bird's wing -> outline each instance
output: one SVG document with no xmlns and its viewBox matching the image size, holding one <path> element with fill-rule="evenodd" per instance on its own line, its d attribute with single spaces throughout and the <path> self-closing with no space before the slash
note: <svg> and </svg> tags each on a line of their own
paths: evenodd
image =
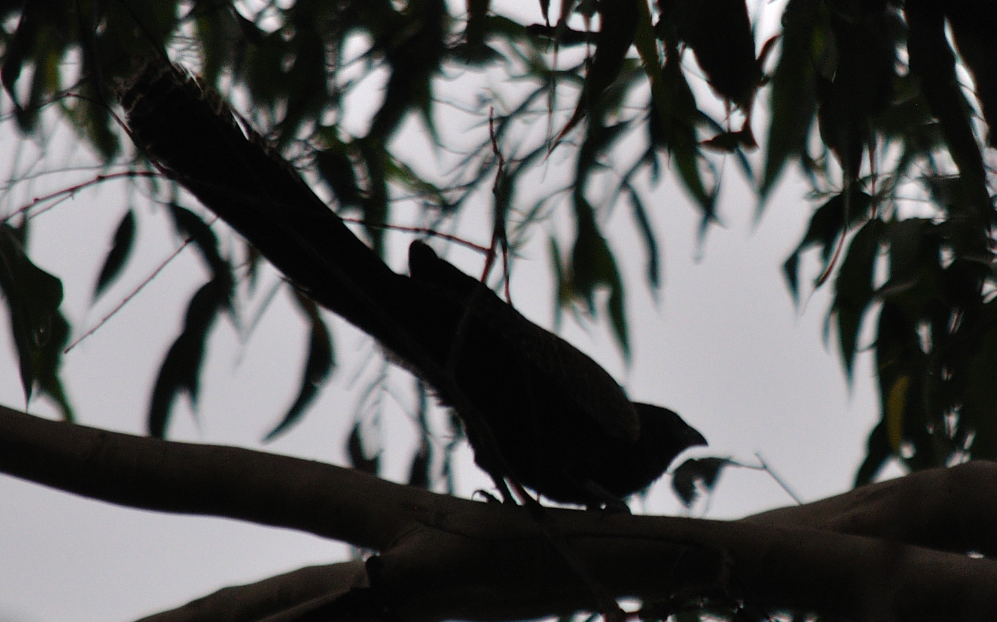
<svg viewBox="0 0 997 622">
<path fill-rule="evenodd" d="M 574 402 L 578 409 L 587 414 L 609 435 L 630 442 L 635 442 L 640 434 L 640 420 L 635 409 L 618 383 L 598 363 L 563 339 L 530 321 L 479 281 L 442 259 L 427 244 L 417 241 L 412 244 L 409 254 L 410 272 L 414 280 L 429 284 L 459 302 L 477 319 L 485 322 L 510 342 L 515 344 L 543 381 L 559 387 L 562 399 Z"/>
</svg>

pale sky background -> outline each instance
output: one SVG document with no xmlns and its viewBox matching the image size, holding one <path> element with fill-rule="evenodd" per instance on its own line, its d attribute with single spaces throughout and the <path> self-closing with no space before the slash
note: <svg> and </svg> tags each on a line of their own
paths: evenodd
<svg viewBox="0 0 997 622">
<path fill-rule="evenodd" d="M 730 160 L 726 164 L 721 203 L 722 227 L 712 227 L 701 250 L 695 241 L 699 218 L 672 177 L 645 198 L 660 242 L 664 284 L 655 301 L 643 283 L 644 254 L 625 205 L 618 207 L 606 225 L 627 281 L 633 360 L 627 369 L 604 326 L 575 324 L 567 315 L 560 333 L 606 366 L 636 400 L 672 407 L 708 438 L 711 447 L 688 454 L 728 456 L 754 464 L 757 451 L 805 501 L 848 490 L 863 455 L 866 437 L 877 418 L 876 396 L 868 353 L 859 356 L 853 387 L 847 387 L 838 356 L 823 343 L 828 292 L 817 292 L 802 311 L 795 307 L 781 275 L 780 265 L 797 243 L 812 211 L 802 182 L 788 174 L 755 227 L 755 197 Z M 225 586 L 249 582 L 304 566 L 343 560 L 347 547 L 308 535 L 216 519 L 153 514 L 83 499 L 0 475 L 0 622 L 68 622 L 125 621 L 177 606 Z M 64 378 L 81 424 L 142 434 L 148 398 L 162 357 L 179 330 L 187 300 L 205 278 L 195 254 L 188 249 L 104 327 L 65 357 Z M 303 325 L 285 293 L 280 295 L 247 345 L 241 343 L 229 322 L 220 325 L 210 345 L 196 424 L 185 404 L 175 410 L 171 439 L 261 448 L 259 441 L 292 400 L 303 359 Z M 32 221 L 32 255 L 41 266 L 62 277 L 67 294 L 62 307 L 79 332 L 93 325 L 176 248 L 163 213 L 139 203 L 138 253 L 119 283 L 91 309 L 89 295 L 113 229 L 128 204 L 119 190 L 85 191 Z M 345 464 L 344 441 L 365 378 L 355 379 L 372 344 L 359 333 L 338 320 L 334 330 L 340 367 L 302 423 L 264 450 Z M 794 502 L 765 472 L 730 468 L 709 502 L 696 505 L 693 515 L 729 519 Z M 539 228 L 514 269 L 512 296 L 517 308 L 539 324 L 551 327 L 552 299 L 546 232 Z M 413 426 L 397 406 L 390 404 L 384 417 L 384 456 L 388 477 L 403 478 L 412 450 Z M 25 406 L 5 319 L 0 335 L 0 403 L 16 408 Z M 651 489 L 647 512 L 680 514 L 665 477 Z M 459 469 L 461 495 L 490 484 L 464 451 Z M 472 224 L 488 219 L 491 205 L 481 201 L 467 216 L 469 235 L 488 241 Z M 467 272 L 480 273 L 480 259 L 462 254 L 454 257 Z M 398 370 L 391 372 L 392 385 L 405 390 L 412 382 Z M 73 137 L 65 130 L 49 144 L 69 146 Z M 52 408 L 36 400 L 29 410 L 45 416 Z M 392 254 L 400 260 L 405 248 L 400 239 Z M 23 196 L 4 203 L 5 210 L 24 201 Z M 813 261 L 805 263 L 809 279 L 817 270 Z M 52 186 L 41 181 L 28 197 Z M 14 136 L 6 133 L 2 144 L 13 145 Z M 268 272 L 263 290 L 277 278 Z"/>
</svg>

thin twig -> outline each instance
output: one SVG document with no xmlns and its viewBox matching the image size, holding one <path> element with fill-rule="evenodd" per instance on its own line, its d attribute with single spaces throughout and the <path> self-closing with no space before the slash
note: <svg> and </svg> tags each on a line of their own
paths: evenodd
<svg viewBox="0 0 997 622">
<path fill-rule="evenodd" d="M 487 253 L 490 249 L 485 246 L 477 244 L 454 235 L 445 233 L 426 227 L 417 227 L 386 223 L 374 223 L 361 219 L 339 216 L 343 221 L 362 225 L 367 227 L 406 232 L 440 238 L 460 245 L 482 253 Z"/>
<path fill-rule="evenodd" d="M 760 452 L 756 452 L 755 455 L 760 463 L 760 469 L 768 473 L 779 486 L 799 505 L 804 505 L 802 499 L 792 490 L 784 479 L 775 472 L 763 458 Z"/>
<path fill-rule="evenodd" d="M 508 250 L 508 242 L 504 219 L 504 215 L 500 210 L 505 204 L 502 183 L 504 177 L 505 161 L 500 149 L 494 127 L 494 108 L 489 109 L 489 132 L 492 150 L 498 162 L 492 190 L 495 208 L 492 238 L 490 243 L 481 281 L 486 283 L 496 255 L 496 244 L 500 244 L 502 248 L 503 264 L 504 290 L 507 302 L 511 305 Z"/>
<path fill-rule="evenodd" d="M 5 223 L 16 216 L 26 212 L 40 204 L 57 199 L 61 201 L 71 198 L 82 189 L 108 181 L 124 178 L 147 177 L 160 177 L 161 173 L 150 171 L 137 171 L 131 170 L 117 173 L 99 174 L 92 179 L 73 186 L 56 191 L 49 194 L 34 198 L 31 202 L 19 208 L 4 218 L 0 222 Z M 46 211 L 54 206 L 49 206 L 42 211 Z"/>
<path fill-rule="evenodd" d="M 103 326 L 140 292 L 146 286 L 193 241 L 193 237 L 187 237 L 179 247 L 168 257 L 145 279 L 130 293 L 126 296 L 107 314 L 93 327 L 63 350 L 63 354 L 67 354 L 81 342 L 90 336 Z"/>
</svg>

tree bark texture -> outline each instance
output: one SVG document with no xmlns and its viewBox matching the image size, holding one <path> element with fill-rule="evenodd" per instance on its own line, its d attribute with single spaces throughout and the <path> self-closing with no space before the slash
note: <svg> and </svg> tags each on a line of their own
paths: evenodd
<svg viewBox="0 0 997 622">
<path fill-rule="evenodd" d="M 124 506 L 170 512 L 219 516 L 300 530 L 376 550 L 363 567 L 354 562 L 301 570 L 251 585 L 230 588 L 153 619 L 162 622 L 202 620 L 399 619 L 408 621 L 524 619 L 594 609 L 593 597 L 543 535 L 534 517 L 524 508 L 459 499 L 385 481 L 349 469 L 242 449 L 161 441 L 46 420 L 0 406 L 0 471 L 29 481 Z M 806 505 L 784 508 L 733 522 L 558 509 L 547 510 L 557 529 L 596 579 L 616 598 L 633 597 L 650 604 L 700 596 L 737 598 L 762 608 L 784 607 L 836 613 L 859 621 L 980 620 L 997 618 L 997 567 L 992 560 L 967 555 L 966 551 L 990 552 L 997 541 L 997 464 L 976 462 L 955 467 L 921 472 Z"/>
</svg>

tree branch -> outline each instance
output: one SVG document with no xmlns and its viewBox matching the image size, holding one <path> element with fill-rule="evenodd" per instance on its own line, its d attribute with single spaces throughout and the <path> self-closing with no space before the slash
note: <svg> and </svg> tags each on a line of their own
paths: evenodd
<svg viewBox="0 0 997 622">
<path fill-rule="evenodd" d="M 130 507 L 165 512 L 226 517 L 260 524 L 294 529 L 372 549 L 385 550 L 412 521 L 411 513 L 440 497 L 419 489 L 397 485 L 357 471 L 311 461 L 238 448 L 162 441 L 38 418 L 0 405 L 0 472 L 78 495 Z"/>
<path fill-rule="evenodd" d="M 988 556 L 997 555 L 997 506 L 993 503 L 997 496 L 997 463 L 986 461 L 975 461 L 952 467 L 924 470 L 899 478 L 861 487 L 843 494 L 808 504 L 777 509 L 748 517 L 743 520 L 775 526 L 807 527 L 844 533 L 869 536 L 956 553 L 976 552 Z"/>
<path fill-rule="evenodd" d="M 332 602 L 353 590 L 360 590 L 369 587 L 364 563 L 360 560 L 322 566 L 307 567 L 247 585 L 224 588 L 212 594 L 189 603 L 180 608 L 143 618 L 141 622 L 190 622 L 194 620 L 214 621 L 219 620 L 266 620 L 272 622 L 297 619 L 305 612 Z"/>
<path fill-rule="evenodd" d="M 239 609 L 255 621 L 280 608 L 280 619 L 317 619 L 345 609 L 355 616 L 379 617 L 386 613 L 408 620 L 474 619 L 523 619 L 593 609 L 593 597 L 553 549 L 525 508 L 458 499 L 380 480 L 358 472 L 309 461 L 241 449 L 160 441 L 41 419 L 0 406 L 0 471 L 65 491 L 128 506 L 170 512 L 213 515 L 297 529 L 378 549 L 381 554 L 368 561 L 365 575 L 357 565 L 336 565 L 229 589 L 170 613 L 163 621 L 211 619 L 221 610 Z M 836 613 L 857 620 L 977 620 L 997 617 L 997 565 L 993 561 L 906 544 L 891 538 L 932 541 L 925 533 L 956 522 L 964 527 L 958 547 L 942 541 L 948 548 L 990 549 L 996 464 L 976 463 L 951 469 L 928 471 L 799 507 L 782 509 L 732 522 L 559 510 L 549 510 L 564 538 L 594 576 L 615 597 L 635 597 L 647 602 L 668 602 L 676 594 L 736 597 L 761 607 L 787 607 Z M 283 601 L 281 586 L 300 586 Z M 295 579 L 307 576 L 316 582 L 302 587 Z"/>
</svg>

